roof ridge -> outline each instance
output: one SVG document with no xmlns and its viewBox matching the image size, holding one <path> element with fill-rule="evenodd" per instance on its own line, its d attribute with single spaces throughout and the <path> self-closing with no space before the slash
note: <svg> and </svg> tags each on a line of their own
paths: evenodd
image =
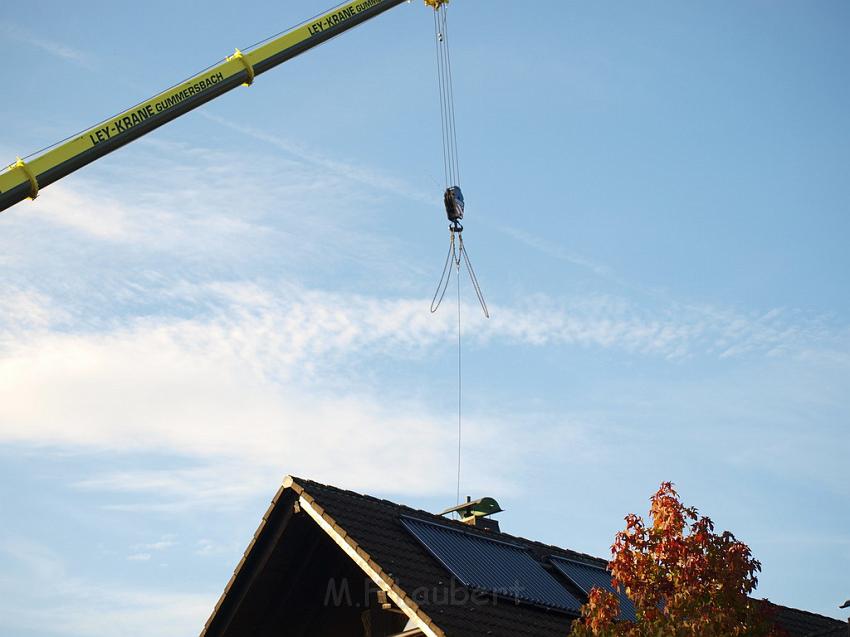
<svg viewBox="0 0 850 637">
<path fill-rule="evenodd" d="M 402 509 L 408 512 L 425 515 L 456 527 L 460 530 L 468 531 L 481 537 L 494 539 L 494 535 L 504 536 L 506 538 L 522 542 L 532 548 L 536 548 L 542 552 L 551 551 L 569 554 L 573 557 L 578 557 L 598 563 L 603 561 L 607 564 L 610 560 L 571 549 L 550 544 L 500 531 L 486 531 L 440 515 L 429 511 L 415 508 L 383 498 L 361 493 L 308 479 L 304 479 L 289 475 L 285 477 L 303 488 L 307 485 L 311 485 L 338 493 L 356 497 L 381 504 L 394 509 Z"/>
<path fill-rule="evenodd" d="M 759 600 L 772 606 L 789 610 L 794 611 L 794 612 L 832 621 L 841 625 L 845 625 L 848 623 L 834 617 L 833 617 L 794 607 L 791 607 L 776 603 L 766 598 Z"/>
</svg>

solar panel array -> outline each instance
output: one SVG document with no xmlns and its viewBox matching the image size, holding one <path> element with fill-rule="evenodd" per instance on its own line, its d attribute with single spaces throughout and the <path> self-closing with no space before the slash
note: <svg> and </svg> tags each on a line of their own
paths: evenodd
<svg viewBox="0 0 850 637">
<path fill-rule="evenodd" d="M 488 538 L 444 525 L 403 516 L 401 520 L 406 529 L 462 584 L 471 588 L 547 607 L 578 612 L 582 603 L 565 588 L 521 545 Z"/>
<path fill-rule="evenodd" d="M 587 595 L 595 587 L 616 594 L 620 602 L 620 618 L 626 620 L 635 620 L 635 609 L 631 600 L 621 591 L 614 588 L 612 582 L 610 573 L 603 568 L 554 556 L 548 558 L 556 568 Z"/>
</svg>

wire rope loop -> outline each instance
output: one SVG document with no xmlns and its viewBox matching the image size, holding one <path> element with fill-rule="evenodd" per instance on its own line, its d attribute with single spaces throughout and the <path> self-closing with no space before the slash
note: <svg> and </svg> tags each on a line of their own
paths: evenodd
<svg viewBox="0 0 850 637">
<path fill-rule="evenodd" d="M 255 72 L 252 65 L 239 49 L 237 48 L 232 56 L 227 57 L 228 62 L 229 61 L 237 60 L 242 63 L 247 73 L 247 81 L 242 85 L 249 86 L 253 83 L 255 76 Z"/>
<path fill-rule="evenodd" d="M 490 318 L 489 310 L 485 300 L 479 283 L 463 241 L 462 236 L 459 236 L 459 250 L 467 269 L 477 297 L 486 318 Z"/>
<path fill-rule="evenodd" d="M 430 310 L 432 314 L 438 310 L 445 296 L 451 276 L 451 265 L 459 266 L 459 256 L 456 251 L 456 247 L 454 235 L 452 233 L 448 252 L 442 273 L 432 301 Z"/>
</svg>

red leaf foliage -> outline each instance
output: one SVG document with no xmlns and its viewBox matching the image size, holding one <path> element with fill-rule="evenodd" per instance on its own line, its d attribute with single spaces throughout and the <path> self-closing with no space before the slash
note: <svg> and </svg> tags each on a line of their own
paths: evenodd
<svg viewBox="0 0 850 637">
<path fill-rule="evenodd" d="M 683 505 L 672 483 L 665 482 L 651 499 L 649 523 L 633 513 L 625 517 L 626 527 L 615 536 L 609 568 L 615 585 L 620 587 L 636 606 L 636 621 L 619 621 L 619 599 L 610 593 L 594 589 L 582 610 L 582 617 L 573 623 L 571 637 L 773 637 L 779 634 L 763 611 L 764 606 L 748 597 L 756 588 L 761 565 L 753 557 L 748 546 L 727 531 L 717 534 L 711 519 L 699 515 L 697 509 Z"/>
</svg>

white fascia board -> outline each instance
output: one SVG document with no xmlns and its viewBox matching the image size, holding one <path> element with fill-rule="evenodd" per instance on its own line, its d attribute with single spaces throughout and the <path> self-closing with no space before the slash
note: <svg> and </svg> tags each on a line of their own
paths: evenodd
<svg viewBox="0 0 850 637">
<path fill-rule="evenodd" d="M 396 593 L 388 582 L 384 580 L 378 572 L 365 560 L 356 551 L 322 516 L 302 494 L 299 498 L 300 506 L 335 542 L 370 578 L 379 588 L 385 592 L 416 627 L 427 637 L 444 637 L 444 635 L 436 633 L 425 621 L 420 618 L 416 612 L 405 599 Z"/>
</svg>

